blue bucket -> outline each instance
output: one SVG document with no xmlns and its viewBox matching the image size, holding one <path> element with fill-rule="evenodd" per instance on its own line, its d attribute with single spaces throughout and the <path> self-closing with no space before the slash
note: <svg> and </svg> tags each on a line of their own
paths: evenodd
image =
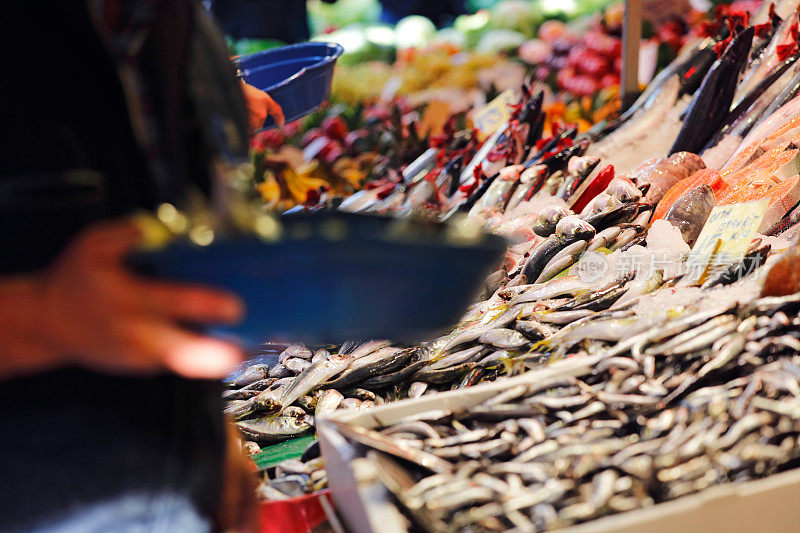
<svg viewBox="0 0 800 533">
<path fill-rule="evenodd" d="M 309 42 L 267 50 L 239 57 L 234 60 L 244 81 L 253 86 L 266 92 L 282 107 L 287 123 L 307 115 L 321 106 L 330 96 L 335 62 L 344 50 L 339 44 L 318 42 Z M 267 118 L 262 128 L 266 129 L 276 126 L 271 117 Z"/>
<path fill-rule="evenodd" d="M 225 289 L 239 295 L 246 303 L 247 317 L 235 327 L 211 328 L 210 333 L 236 339 L 253 350 L 266 341 L 304 341 L 310 343 L 337 343 L 352 338 L 384 338 L 411 342 L 433 337 L 456 322 L 473 298 L 484 277 L 498 264 L 507 243 L 495 235 L 486 235 L 478 242 L 468 245 L 454 245 L 445 238 L 443 225 L 408 221 L 413 232 L 406 236 L 396 235 L 394 229 L 405 222 L 378 216 L 332 212 L 294 215 L 283 219 L 285 237 L 276 243 L 267 243 L 252 236 L 231 236 L 219 239 L 207 247 L 198 247 L 186 242 L 175 242 L 160 251 L 139 253 L 131 259 L 131 266 L 142 274 Z"/>
</svg>

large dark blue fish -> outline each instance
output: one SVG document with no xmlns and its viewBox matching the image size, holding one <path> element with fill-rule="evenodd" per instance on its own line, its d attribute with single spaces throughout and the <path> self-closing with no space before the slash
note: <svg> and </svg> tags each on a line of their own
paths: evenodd
<svg viewBox="0 0 800 533">
<path fill-rule="evenodd" d="M 787 71 L 798 59 L 798 55 L 793 55 L 777 65 L 761 82 L 748 93 L 742 101 L 731 110 L 716 133 L 705 147 L 704 151 L 718 144 L 723 137 L 735 129 L 744 119 L 750 125 L 740 133 L 741 138 L 749 131 L 766 108 L 770 105 L 781 90 L 792 77 L 792 73 Z M 797 71 L 796 67 L 793 71 Z"/>
<path fill-rule="evenodd" d="M 755 30 L 750 26 L 733 37 L 720 58 L 716 60 L 705 77 L 687 110 L 683 126 L 669 154 L 684 151 L 698 154 L 709 141 L 729 113 L 740 75 L 747 61 Z"/>
</svg>

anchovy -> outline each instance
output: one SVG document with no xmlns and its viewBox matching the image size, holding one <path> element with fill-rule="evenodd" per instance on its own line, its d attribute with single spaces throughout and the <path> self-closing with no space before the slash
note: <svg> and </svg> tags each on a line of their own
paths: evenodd
<svg viewBox="0 0 800 533">
<path fill-rule="evenodd" d="M 419 361 L 414 361 L 397 371 L 390 373 L 372 377 L 361 383 L 360 386 L 370 389 L 382 389 L 407 380 L 422 368 L 430 363 L 428 360 L 421 360 Z"/>
<path fill-rule="evenodd" d="M 460 331 L 449 337 L 442 347 L 440 348 L 438 353 L 443 353 L 452 348 L 460 345 L 464 343 L 473 341 L 477 339 L 486 332 L 497 328 L 501 328 L 513 322 L 519 314 L 512 308 L 505 311 L 487 323 L 476 326 Z"/>
<path fill-rule="evenodd" d="M 473 364 L 468 362 L 441 369 L 430 370 L 432 369 L 422 368 L 413 375 L 413 380 L 433 384 L 444 384 L 451 383 L 458 379 L 472 368 Z"/>
<path fill-rule="evenodd" d="M 484 346 L 477 345 L 460 351 L 445 355 L 430 364 L 427 368 L 431 370 L 441 369 L 467 362 L 471 362 L 483 356 Z"/>
<path fill-rule="evenodd" d="M 515 324 L 515 329 L 532 340 L 538 341 L 546 338 L 554 334 L 555 330 L 550 327 L 535 320 L 518 320 Z"/>
<path fill-rule="evenodd" d="M 518 331 L 504 328 L 498 328 L 485 332 L 478 340 L 480 343 L 491 345 L 501 349 L 515 349 L 523 347 L 529 343 L 528 339 Z"/>
</svg>

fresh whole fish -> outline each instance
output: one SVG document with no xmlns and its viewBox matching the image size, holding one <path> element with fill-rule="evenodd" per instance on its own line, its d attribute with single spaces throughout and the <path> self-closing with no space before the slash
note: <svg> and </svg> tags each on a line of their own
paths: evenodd
<svg viewBox="0 0 800 533">
<path fill-rule="evenodd" d="M 277 415 L 273 415 L 257 419 L 249 420 L 243 420 L 236 423 L 236 427 L 248 438 L 257 442 L 275 442 L 298 436 L 311 431 L 312 426 L 306 422 L 291 416 Z"/>
<path fill-rule="evenodd" d="M 595 231 L 592 226 L 573 214 L 563 218 L 557 223 L 555 234 L 547 239 L 534 250 L 525 265 L 522 272 L 526 280 L 533 280 L 537 279 L 551 259 L 565 247 L 579 240 L 589 240 L 594 237 Z"/>
<path fill-rule="evenodd" d="M 498 328 L 485 332 L 478 340 L 480 343 L 491 345 L 501 349 L 518 349 L 528 344 L 529 340 L 522 334 L 515 330 L 503 328 Z"/>
<path fill-rule="evenodd" d="M 559 252 L 548 262 L 535 282 L 537 284 L 545 283 L 575 263 L 587 248 L 587 243 L 584 239 L 567 246 Z"/>
<path fill-rule="evenodd" d="M 715 204 L 714 192 L 710 186 L 703 184 L 691 190 L 684 196 L 675 202 L 665 216 L 666 220 L 679 229 L 685 242 L 692 246 L 700 234 Z"/>
<path fill-rule="evenodd" d="M 794 434 L 800 422 L 799 367 L 790 363 L 795 354 L 789 352 L 773 362 L 739 363 L 736 356 L 744 354 L 758 324 L 780 328 L 791 324 L 800 334 L 800 317 L 773 319 L 763 314 L 740 321 L 735 315 L 724 311 L 709 322 L 696 314 L 676 319 L 695 328 L 672 344 L 687 348 L 655 361 L 654 377 L 648 377 L 634 358 L 615 356 L 580 370 L 574 377 L 511 387 L 480 403 L 451 412 L 430 413 L 406 419 L 376 431 L 350 426 L 339 432 L 346 438 L 405 460 L 405 483 L 392 489 L 402 506 L 410 505 L 421 522 L 443 529 L 449 523 L 474 531 L 506 530 L 541 513 L 554 518 L 537 526 L 548 529 L 643 507 L 695 492 L 715 484 L 759 478 L 789 466 L 799 457 L 794 438 L 775 440 L 777 426 Z M 705 362 L 699 337 L 714 335 L 726 338 L 717 356 Z M 769 389 L 765 378 L 775 371 L 785 379 L 772 378 L 773 382 L 794 383 L 795 388 Z M 758 313 L 773 313 L 783 300 L 775 299 L 761 302 Z M 778 395 L 784 402 L 773 400 L 769 395 Z M 698 371 L 706 378 L 698 382 Z M 724 334 L 732 327 L 733 336 Z"/>
<path fill-rule="evenodd" d="M 299 398 L 320 385 L 325 381 L 333 376 L 346 369 L 350 365 L 350 360 L 345 357 L 332 356 L 328 358 L 318 361 L 299 374 L 283 393 L 279 401 L 283 407 L 288 407 Z"/>
<path fill-rule="evenodd" d="M 314 415 L 316 419 L 329 414 L 333 412 L 337 409 L 344 399 L 342 393 L 334 389 L 325 389 L 320 395 L 317 401 Z"/>
<path fill-rule="evenodd" d="M 697 153 L 703 149 L 729 113 L 740 74 L 747 61 L 754 34 L 753 27 L 748 27 L 735 36 L 721 56 L 710 68 L 687 111 L 683 126 L 671 149 L 670 155 L 682 151 Z"/>
<path fill-rule="evenodd" d="M 232 383 L 232 387 L 239 388 L 249 385 L 255 382 L 269 377 L 270 369 L 268 365 L 260 364 L 247 367 Z"/>
<path fill-rule="evenodd" d="M 368 355 L 352 360 L 342 373 L 326 383 L 326 387 L 341 389 L 354 385 L 369 378 L 377 373 L 387 373 L 396 370 L 405 364 L 413 355 L 412 351 L 393 347 L 384 347 Z"/>
<path fill-rule="evenodd" d="M 573 214 L 570 210 L 565 207 L 557 205 L 553 205 L 546 208 L 540 214 L 536 223 L 533 227 L 534 232 L 538 235 L 544 237 L 550 236 L 555 232 L 557 223 L 565 217 Z"/>
</svg>

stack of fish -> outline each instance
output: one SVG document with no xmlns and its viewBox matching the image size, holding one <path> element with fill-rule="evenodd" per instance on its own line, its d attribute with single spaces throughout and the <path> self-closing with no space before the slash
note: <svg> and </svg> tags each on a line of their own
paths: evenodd
<svg viewBox="0 0 800 533">
<path fill-rule="evenodd" d="M 419 346 L 396 346 L 384 340 L 314 350 L 295 345 L 284 351 L 276 367 L 251 366 L 226 392 L 227 410 L 250 443 L 246 448 L 314 432 L 314 417 L 339 409 L 362 408 L 405 397 L 417 397 L 524 372 L 554 359 L 577 353 L 605 353 L 615 362 L 629 352 L 646 386 L 664 393 L 654 405 L 664 406 L 681 384 L 670 376 L 658 389 L 656 377 L 675 350 L 696 354 L 695 364 L 705 360 L 709 348 L 723 349 L 720 338 L 690 349 L 668 338 L 646 338 L 654 326 L 663 331 L 692 326 L 707 327 L 703 341 L 721 330 L 738 340 L 736 328 L 750 320 L 743 314 L 719 309 L 718 302 L 748 303 L 758 292 L 758 268 L 773 259 L 775 241 L 755 241 L 744 260 L 715 274 L 700 289 L 682 281 L 679 269 L 715 204 L 752 199 L 751 193 L 770 198 L 768 232 L 790 236 L 800 233 L 800 211 L 792 209 L 800 198 L 800 178 L 780 176 L 778 170 L 797 156 L 800 132 L 796 38 L 797 0 L 781 0 L 769 16 L 765 10 L 753 18 L 757 28 L 734 16 L 717 39 L 699 40 L 663 72 L 627 114 L 578 138 L 573 128 L 542 140 L 541 94 L 525 94 L 510 125 L 479 144 L 469 131 L 455 133 L 407 167 L 394 190 L 363 190 L 344 202 L 341 209 L 402 214 L 425 213 L 444 218 L 462 214 L 520 242 L 510 247 L 500 268 L 487 278 L 481 297 L 452 332 Z M 623 265 L 636 257 L 651 258 L 660 252 L 668 264 L 659 269 Z M 600 256 L 607 275 L 589 275 Z M 697 314 L 679 313 L 692 304 L 701 306 Z M 626 344 L 645 335 L 645 345 Z M 779 92 L 777 105 L 766 102 Z"/>
<path fill-rule="evenodd" d="M 515 386 L 478 405 L 459 412 L 439 411 L 420 413 L 376 431 L 342 422 L 334 422 L 342 435 L 373 450 L 364 461 L 372 461 L 379 478 L 414 522 L 428 531 L 503 531 L 514 528 L 523 531 L 544 531 L 688 495 L 713 485 L 763 477 L 793 464 L 800 454 L 798 435 L 800 426 L 800 293 L 785 297 L 763 297 L 744 307 L 691 308 L 662 326 L 629 337 L 605 349 L 594 368 L 583 375 Z"/>
</svg>

